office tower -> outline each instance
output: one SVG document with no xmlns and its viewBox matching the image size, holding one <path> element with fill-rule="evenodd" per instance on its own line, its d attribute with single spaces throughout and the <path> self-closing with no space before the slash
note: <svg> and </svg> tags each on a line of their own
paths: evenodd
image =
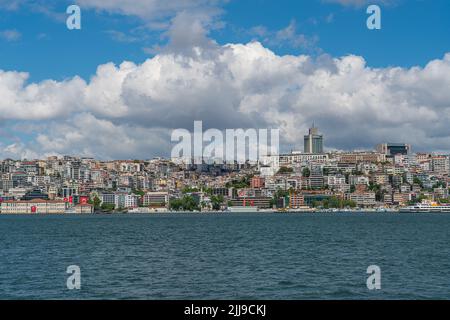
<svg viewBox="0 0 450 320">
<path fill-rule="evenodd" d="M 323 153 L 323 136 L 318 134 L 318 128 L 316 128 L 313 123 L 313 127 L 309 129 L 309 134 L 304 136 L 304 152 L 306 153 L 315 154 L 319 154 Z"/>
</svg>

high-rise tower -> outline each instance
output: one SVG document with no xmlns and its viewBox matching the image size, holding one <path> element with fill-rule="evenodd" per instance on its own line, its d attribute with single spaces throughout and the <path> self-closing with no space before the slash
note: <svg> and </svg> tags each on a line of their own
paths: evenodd
<svg viewBox="0 0 450 320">
<path fill-rule="evenodd" d="M 307 153 L 315 154 L 319 154 L 323 153 L 323 135 L 320 135 L 318 131 L 318 127 L 317 129 L 313 123 L 313 127 L 309 129 L 309 134 L 304 136 L 304 152 Z"/>
</svg>

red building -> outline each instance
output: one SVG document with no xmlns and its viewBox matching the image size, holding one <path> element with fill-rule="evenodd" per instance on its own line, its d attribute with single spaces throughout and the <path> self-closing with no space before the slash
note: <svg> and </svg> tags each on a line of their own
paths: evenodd
<svg viewBox="0 0 450 320">
<path fill-rule="evenodd" d="M 258 189 L 260 188 L 264 188 L 265 184 L 265 179 L 261 177 L 257 176 L 251 179 L 251 188 L 254 188 Z"/>
</svg>

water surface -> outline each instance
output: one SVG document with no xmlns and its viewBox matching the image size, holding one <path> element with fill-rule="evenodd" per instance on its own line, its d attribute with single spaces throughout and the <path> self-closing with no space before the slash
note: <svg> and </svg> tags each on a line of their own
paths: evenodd
<svg viewBox="0 0 450 320">
<path fill-rule="evenodd" d="M 450 215 L 441 214 L 251 214 L 196 214 L 57 216 L 0 216 L 0 299 L 41 299 L 450 299 Z M 366 286 L 368 265 L 379 265 L 382 272 L 382 290 L 369 291 Z M 66 267 L 77 264 L 81 269 L 81 290 L 68 290 L 66 286 Z"/>
</svg>

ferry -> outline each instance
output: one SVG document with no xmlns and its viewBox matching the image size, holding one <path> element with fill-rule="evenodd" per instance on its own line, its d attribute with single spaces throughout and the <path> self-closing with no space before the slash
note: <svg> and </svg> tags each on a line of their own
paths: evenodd
<svg viewBox="0 0 450 320">
<path fill-rule="evenodd" d="M 434 203 L 419 203 L 411 206 L 405 207 L 399 209 L 399 212 L 407 212 L 412 213 L 410 212 L 418 213 L 425 212 L 446 213 L 450 213 L 450 206 L 446 205 L 441 205 Z"/>
</svg>

